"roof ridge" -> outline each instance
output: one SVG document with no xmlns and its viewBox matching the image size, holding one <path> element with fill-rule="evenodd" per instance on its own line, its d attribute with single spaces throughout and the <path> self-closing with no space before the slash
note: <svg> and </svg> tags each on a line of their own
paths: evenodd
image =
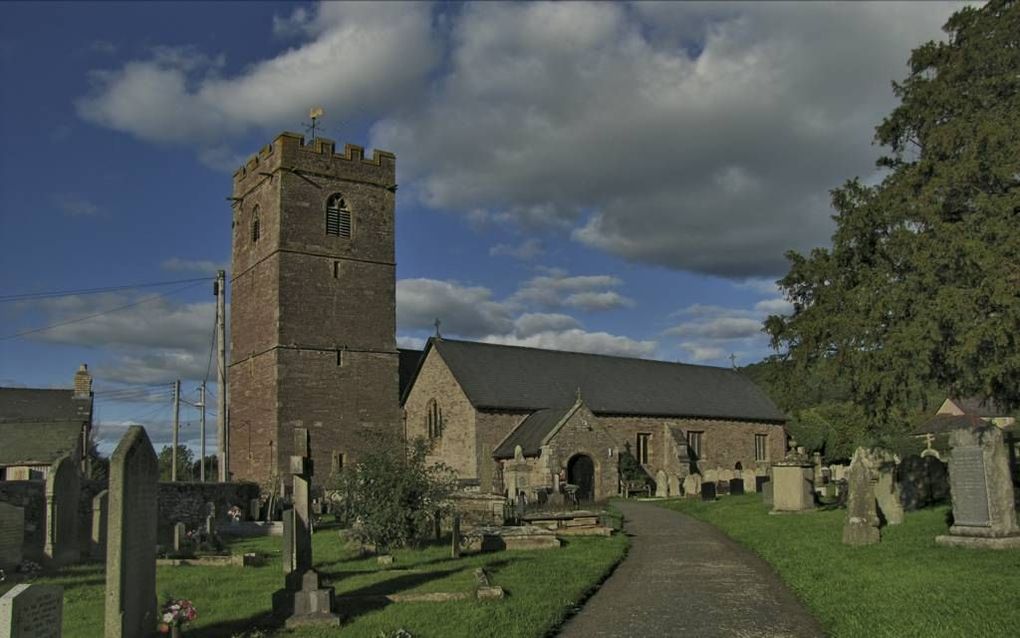
<svg viewBox="0 0 1020 638">
<path fill-rule="evenodd" d="M 739 372 L 730 368 L 683 362 L 674 362 L 657 359 L 649 359 L 638 357 L 633 357 L 567 350 L 561 350 L 531 346 L 526 346 L 457 339 L 451 339 L 444 337 L 436 343 L 451 343 L 513 349 L 576 355 L 610 359 L 634 361 L 672 366 L 680 366 L 729 372 Z"/>
</svg>

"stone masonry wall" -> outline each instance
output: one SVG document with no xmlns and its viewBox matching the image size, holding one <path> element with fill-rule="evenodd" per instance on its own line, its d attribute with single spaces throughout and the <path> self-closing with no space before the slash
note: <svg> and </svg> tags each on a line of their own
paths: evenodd
<svg viewBox="0 0 1020 638">
<path fill-rule="evenodd" d="M 619 445 L 604 427 L 600 419 L 594 416 L 585 405 L 581 405 L 549 442 L 549 464 L 553 471 L 566 470 L 570 459 L 577 454 L 585 454 L 593 460 L 595 477 L 594 494 L 596 500 L 603 500 L 619 493 Z"/>
<path fill-rule="evenodd" d="M 479 492 L 484 493 L 502 492 L 503 488 L 499 480 L 499 466 L 493 457 L 493 452 L 499 443 L 529 415 L 528 411 L 486 411 L 477 411 L 476 418 L 476 443 L 479 486 Z"/>
<path fill-rule="evenodd" d="M 475 430 L 476 412 L 437 350 L 432 349 L 423 363 L 416 380 L 404 404 L 407 435 L 409 439 L 427 437 L 426 413 L 429 401 L 435 398 L 442 413 L 443 423 L 443 434 L 435 443 L 430 460 L 443 462 L 453 468 L 461 479 L 475 480 L 479 479 Z"/>
</svg>

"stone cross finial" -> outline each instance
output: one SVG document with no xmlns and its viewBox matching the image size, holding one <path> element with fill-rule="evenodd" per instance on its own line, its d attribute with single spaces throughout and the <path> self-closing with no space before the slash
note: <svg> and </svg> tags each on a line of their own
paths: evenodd
<svg viewBox="0 0 1020 638">
<path fill-rule="evenodd" d="M 435 329 L 435 339 L 443 339 L 440 331 L 441 322 L 439 318 L 436 318 L 434 323 Z"/>
<path fill-rule="evenodd" d="M 731 361 L 731 365 L 733 369 L 736 369 L 736 357 L 735 353 L 731 353 L 729 357 L 730 361 Z"/>
</svg>

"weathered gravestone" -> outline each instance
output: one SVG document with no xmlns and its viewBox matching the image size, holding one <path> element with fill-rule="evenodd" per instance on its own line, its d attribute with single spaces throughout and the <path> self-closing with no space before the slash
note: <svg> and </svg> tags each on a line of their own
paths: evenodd
<svg viewBox="0 0 1020 638">
<path fill-rule="evenodd" d="M 936 537 L 936 544 L 997 549 L 1020 548 L 1020 529 L 1017 524 L 1012 479 L 1010 471 L 1008 451 L 1004 445 L 1002 432 L 996 425 L 954 430 L 950 436 L 951 454 L 949 460 L 949 471 L 954 521 L 949 534 Z"/>
<path fill-rule="evenodd" d="M 690 474 L 684 478 L 683 485 L 683 489 L 685 497 L 697 497 L 701 491 L 701 474 Z"/>
<path fill-rule="evenodd" d="M 701 501 L 715 501 L 717 498 L 716 487 L 716 483 L 706 481 L 701 483 Z"/>
<path fill-rule="evenodd" d="M 96 560 L 104 560 L 105 556 L 108 532 L 107 526 L 108 522 L 107 516 L 108 512 L 108 498 L 109 494 L 108 490 L 102 490 L 92 499 L 92 527 L 91 531 L 89 552 L 91 557 Z"/>
<path fill-rule="evenodd" d="M 744 488 L 745 484 L 743 478 L 734 478 L 729 480 L 729 493 L 732 495 L 740 495 L 744 494 Z"/>
<path fill-rule="evenodd" d="M 13 569 L 21 563 L 23 558 L 22 550 L 24 539 L 24 509 L 5 503 L 0 502 L 0 569 Z"/>
<path fill-rule="evenodd" d="M 340 619 L 333 611 L 335 595 L 332 587 L 321 587 L 319 575 L 312 567 L 312 545 L 311 480 L 314 471 L 311 455 L 309 434 L 306 428 L 295 428 L 294 453 L 290 458 L 290 468 L 292 476 L 293 506 L 293 520 L 290 547 L 292 553 L 293 569 L 285 578 L 285 587 L 272 595 L 274 615 L 286 618 L 285 627 L 290 628 L 308 625 L 322 625 L 339 626 Z"/>
<path fill-rule="evenodd" d="M 666 473 L 662 470 L 659 470 L 656 475 L 656 490 L 655 497 L 664 498 L 669 496 L 668 491 L 668 481 Z"/>
<path fill-rule="evenodd" d="M 897 477 L 902 505 L 905 510 L 910 511 L 922 508 L 944 500 L 949 497 L 949 480 L 947 464 L 934 455 L 913 455 L 903 459 L 898 468 Z"/>
<path fill-rule="evenodd" d="M 187 533 L 185 524 L 182 522 L 178 522 L 174 525 L 173 532 L 173 549 L 175 553 L 180 553 L 187 545 Z"/>
<path fill-rule="evenodd" d="M 815 506 L 814 497 L 814 467 L 811 462 L 798 459 L 794 454 L 784 460 L 775 464 L 772 469 L 772 475 L 770 483 L 772 487 L 772 512 L 795 512 L 813 510 Z"/>
<path fill-rule="evenodd" d="M 46 505 L 46 535 L 44 547 L 44 556 L 55 565 L 65 565 L 78 562 L 81 557 L 78 534 L 80 487 L 80 478 L 77 466 L 69 455 L 64 455 L 52 464 L 47 475 L 45 491 Z"/>
<path fill-rule="evenodd" d="M 670 474 L 668 478 L 668 482 L 669 494 L 670 497 L 677 497 L 681 496 L 681 491 L 680 478 L 674 474 Z"/>
<path fill-rule="evenodd" d="M 461 554 L 461 545 L 462 543 L 460 527 L 460 513 L 454 513 L 452 521 L 451 548 L 451 558 L 459 558 Z"/>
<path fill-rule="evenodd" d="M 744 485 L 744 493 L 755 493 L 757 490 L 757 478 L 753 470 L 742 470 L 742 478 Z"/>
<path fill-rule="evenodd" d="M 872 471 L 872 476 L 875 480 L 874 490 L 878 508 L 888 524 L 896 525 L 902 523 L 904 519 L 904 513 L 900 497 L 898 485 L 895 479 L 899 459 L 892 451 L 880 448 L 872 448 L 865 451 L 864 461 Z"/>
<path fill-rule="evenodd" d="M 249 500 L 249 515 L 252 521 L 256 521 L 260 520 L 261 506 L 261 500 L 257 498 Z"/>
<path fill-rule="evenodd" d="M 156 626 L 156 609 L 157 482 L 159 474 L 157 458 L 144 428 L 140 426 L 131 426 L 110 458 L 108 536 L 106 567 L 105 638 L 137 638 L 152 635 Z"/>
<path fill-rule="evenodd" d="M 60 638 L 62 631 L 63 588 L 55 585 L 17 584 L 0 598 L 0 638 Z"/>
<path fill-rule="evenodd" d="M 771 507 L 774 503 L 773 490 L 773 484 L 770 477 L 758 477 L 766 480 L 764 480 L 759 482 L 759 491 L 762 493 L 763 503 Z"/>
<path fill-rule="evenodd" d="M 865 460 L 865 449 L 858 448 L 851 462 L 848 481 L 847 517 L 844 525 L 842 543 L 849 545 L 865 545 L 877 543 L 880 539 L 879 522 L 877 512 L 872 469 Z"/>
<path fill-rule="evenodd" d="M 285 575 L 292 573 L 296 569 L 295 534 L 295 511 L 291 508 L 283 510 L 282 517 L 282 563 L 283 571 Z"/>
</svg>

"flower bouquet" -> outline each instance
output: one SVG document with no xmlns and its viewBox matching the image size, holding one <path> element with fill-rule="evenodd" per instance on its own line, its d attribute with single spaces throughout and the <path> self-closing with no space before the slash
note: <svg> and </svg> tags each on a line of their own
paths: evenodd
<svg viewBox="0 0 1020 638">
<path fill-rule="evenodd" d="M 174 599 L 170 596 L 160 609 L 161 614 L 160 623 L 158 627 L 159 632 L 163 634 L 169 634 L 175 638 L 179 636 L 180 630 L 185 624 L 194 620 L 197 616 L 197 611 L 191 601 L 184 599 Z"/>
</svg>

